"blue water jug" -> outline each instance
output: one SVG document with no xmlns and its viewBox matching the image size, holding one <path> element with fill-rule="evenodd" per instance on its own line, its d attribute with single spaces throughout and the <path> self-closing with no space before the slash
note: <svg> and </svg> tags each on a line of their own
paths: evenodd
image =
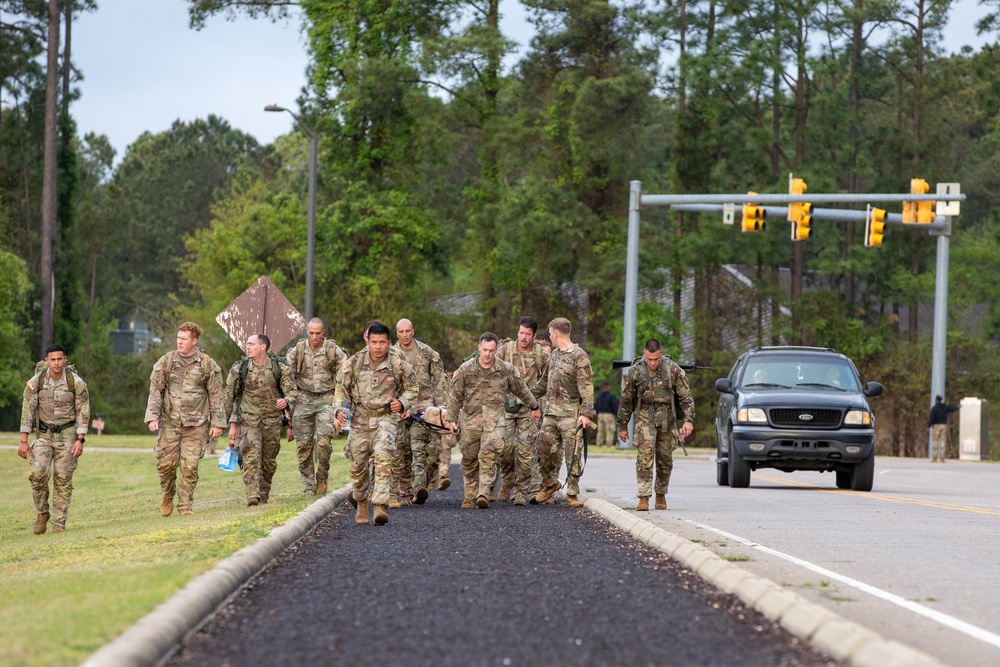
<svg viewBox="0 0 1000 667">
<path fill-rule="evenodd" d="M 220 456 L 218 462 L 218 466 L 222 471 L 231 472 L 236 470 L 238 466 L 238 454 L 234 447 L 230 444 Z"/>
</svg>

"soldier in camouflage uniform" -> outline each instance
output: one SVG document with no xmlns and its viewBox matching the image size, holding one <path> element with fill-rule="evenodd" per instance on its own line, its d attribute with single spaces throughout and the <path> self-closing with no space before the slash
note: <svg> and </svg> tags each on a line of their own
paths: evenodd
<svg viewBox="0 0 1000 667">
<path fill-rule="evenodd" d="M 433 432 L 427 448 L 427 474 L 428 480 L 427 487 L 428 491 L 433 489 L 444 490 L 450 487 L 450 477 L 451 451 L 456 443 L 455 435 L 448 432 L 443 432 L 432 428 Z M 451 374 L 442 372 L 437 391 L 441 401 L 439 405 L 443 407 L 449 390 Z"/>
<path fill-rule="evenodd" d="M 639 501 L 636 511 L 647 511 L 651 491 L 656 491 L 655 509 L 667 509 L 666 496 L 673 465 L 672 451 L 693 432 L 694 404 L 685 372 L 668 357 L 664 357 L 658 340 L 651 339 L 646 342 L 641 359 L 637 359 L 623 376 L 621 397 L 617 419 L 619 437 L 626 442 L 628 438 L 628 421 L 635 414 L 634 444 L 637 450 L 636 471 Z M 653 485 L 654 460 L 656 469 L 655 489 Z M 684 422 L 678 432 L 678 421 Z M 675 406 L 679 407 L 681 414 L 677 415 Z"/>
<path fill-rule="evenodd" d="M 542 487 L 530 502 L 538 505 L 549 500 L 560 488 L 558 476 L 564 455 L 568 473 L 566 485 L 567 504 L 571 507 L 582 507 L 578 497 L 582 462 L 581 429 L 589 427 L 595 416 L 592 370 L 588 354 L 571 341 L 571 324 L 566 318 L 556 318 L 547 325 L 553 348 L 549 362 L 542 376 L 531 392 L 537 397 L 545 396 L 545 414 L 537 444 Z"/>
<path fill-rule="evenodd" d="M 390 494 L 390 508 L 401 505 L 396 499 L 397 493 L 406 501 L 422 505 L 428 497 L 427 478 L 427 451 L 432 439 L 439 435 L 414 421 L 409 429 L 402 423 L 397 427 L 396 450 L 392 458 L 392 486 Z M 397 342 L 391 347 L 413 367 L 417 377 L 419 392 L 413 409 L 420 410 L 444 401 L 438 389 L 443 371 L 443 365 L 440 355 L 427 344 L 414 338 L 413 324 L 407 319 L 402 319 L 396 324 Z"/>
<path fill-rule="evenodd" d="M 531 485 L 532 469 L 537 460 L 536 444 L 539 428 L 536 420 L 532 419 L 528 406 L 513 396 L 508 396 L 505 409 L 503 444 L 499 461 L 503 483 L 498 496 L 499 502 L 506 502 L 513 490 L 514 505 L 526 505 Z M 534 318 L 522 317 L 518 324 L 517 340 L 503 343 L 497 351 L 497 357 L 515 366 L 528 387 L 534 387 L 548 364 L 550 354 L 533 338 L 538 325 Z"/>
<path fill-rule="evenodd" d="M 489 488 L 496 476 L 496 461 L 503 444 L 504 427 L 503 414 L 508 396 L 512 395 L 528 406 L 532 418 L 537 421 L 541 415 L 536 401 L 515 366 L 496 357 L 499 340 L 495 333 L 487 332 L 480 336 L 478 349 L 479 355 L 463 363 L 455 373 L 448 399 L 447 413 L 451 432 L 457 434 L 460 424 L 462 433 L 460 441 L 464 487 L 463 508 L 470 508 L 474 505 L 481 509 L 489 508 Z"/>
<path fill-rule="evenodd" d="M 58 344 L 47 347 L 44 361 L 46 368 L 35 374 L 27 383 L 24 391 L 20 425 L 20 444 L 17 455 L 30 461 L 31 472 L 29 476 L 37 515 L 33 530 L 36 535 L 45 533 L 49 517 L 49 476 L 51 467 L 53 480 L 52 516 L 53 532 L 64 531 L 73 488 L 72 477 L 83 450 L 90 417 L 89 393 L 85 382 L 69 368 L 65 368 L 66 360 L 64 348 Z M 28 439 L 32 432 L 36 433 L 35 439 L 29 446 Z"/>
<path fill-rule="evenodd" d="M 351 460 L 350 470 L 353 484 L 353 498 L 357 502 L 356 523 L 363 526 L 369 523 L 369 490 L 373 509 L 374 524 L 380 525 L 388 522 L 387 508 L 390 498 L 391 452 L 399 419 L 408 417 L 411 406 L 417 398 L 419 389 L 414 369 L 399 354 L 390 354 L 389 328 L 380 323 L 373 323 L 369 329 L 367 348 L 344 362 L 338 376 L 334 403 L 337 407 L 335 414 L 335 425 L 339 430 L 347 420 L 342 406 L 350 404 L 351 414 L 351 433 L 349 441 Z M 374 482 L 370 480 L 369 466 L 374 462 Z"/>
<path fill-rule="evenodd" d="M 229 444 L 234 444 L 238 439 L 243 460 L 242 465 L 243 478 L 247 492 L 247 505 L 252 506 L 268 502 L 273 476 L 277 467 L 276 457 L 279 453 L 283 410 L 294 406 L 292 402 L 295 391 L 295 385 L 285 364 L 268 356 L 271 341 L 265 334 L 249 335 L 246 344 L 247 357 L 233 365 L 227 377 L 224 405 L 229 418 Z"/>
<path fill-rule="evenodd" d="M 210 439 L 216 439 L 225 429 L 226 422 L 223 407 L 223 386 L 220 366 L 196 346 L 202 330 L 193 322 L 186 322 L 179 326 L 176 342 L 177 349 L 161 357 L 154 366 L 150 378 L 150 390 L 144 420 L 151 432 L 159 431 L 155 451 L 162 495 L 160 509 L 162 516 L 169 516 L 173 510 L 174 495 L 177 495 L 177 509 L 181 515 L 192 515 L 193 498 L 198 479 L 198 467 Z"/>
<path fill-rule="evenodd" d="M 296 408 L 292 415 L 292 425 L 297 445 L 296 449 L 303 490 L 307 495 L 324 495 L 327 491 L 333 436 L 340 430 L 334 426 L 334 407 L 333 398 L 336 387 L 337 373 L 348 356 L 333 339 L 325 339 L 325 323 L 319 318 L 314 318 L 307 324 L 307 340 L 300 340 L 286 355 L 288 368 L 297 390 L 292 398 Z"/>
</svg>

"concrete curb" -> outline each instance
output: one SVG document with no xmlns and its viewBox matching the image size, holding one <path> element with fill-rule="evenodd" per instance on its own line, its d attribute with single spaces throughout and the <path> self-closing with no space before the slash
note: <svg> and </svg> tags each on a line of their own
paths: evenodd
<svg viewBox="0 0 1000 667">
<path fill-rule="evenodd" d="M 195 578 L 170 598 L 131 626 L 126 631 L 93 654 L 83 663 L 81 667 L 152 667 L 171 654 L 183 639 L 207 620 L 251 579 L 266 567 L 271 561 L 304 536 L 346 500 L 350 484 L 317 500 L 286 523 L 271 530 L 269 535 L 243 548 L 220 562 L 211 570 Z"/>
<path fill-rule="evenodd" d="M 753 574 L 722 558 L 709 549 L 668 532 L 603 499 L 590 498 L 584 503 L 588 509 L 645 544 L 668 555 L 726 593 L 736 595 L 747 605 L 781 626 L 795 637 L 810 642 L 815 649 L 836 660 L 855 667 L 939 667 L 943 665 L 935 658 L 895 641 L 888 640 L 858 624 L 847 620 L 817 604 L 813 603 L 767 579 Z"/>
</svg>

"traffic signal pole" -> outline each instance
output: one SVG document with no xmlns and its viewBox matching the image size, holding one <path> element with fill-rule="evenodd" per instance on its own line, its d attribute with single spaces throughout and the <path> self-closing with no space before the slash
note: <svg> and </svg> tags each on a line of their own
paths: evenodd
<svg viewBox="0 0 1000 667">
<path fill-rule="evenodd" d="M 675 195 L 643 194 L 640 181 L 630 181 L 626 281 L 622 359 L 633 359 L 636 355 L 636 338 L 640 217 L 643 206 L 668 206 L 676 210 L 713 213 L 723 212 L 725 222 L 732 224 L 735 204 L 749 204 L 766 207 L 768 216 L 786 218 L 789 205 L 804 203 L 821 204 L 909 202 L 912 208 L 914 202 L 939 202 L 938 209 L 942 209 L 941 202 L 961 202 L 967 198 L 952 184 L 939 184 L 938 194 L 897 193 L 885 194 L 864 193 L 848 194 L 698 194 Z M 948 282 L 951 218 L 959 212 L 956 208 L 948 214 L 939 213 L 931 223 L 904 223 L 904 214 L 886 214 L 885 223 L 920 229 L 938 236 L 937 247 L 931 383 L 931 406 L 936 395 L 944 395 L 945 384 Z M 842 209 L 812 209 L 812 220 L 851 221 L 865 221 L 867 212 Z M 928 457 L 931 457 L 931 441 L 928 437 Z"/>
</svg>

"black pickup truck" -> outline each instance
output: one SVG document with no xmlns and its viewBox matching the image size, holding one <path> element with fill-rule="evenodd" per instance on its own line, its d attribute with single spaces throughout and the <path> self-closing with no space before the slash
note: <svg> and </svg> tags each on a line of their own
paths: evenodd
<svg viewBox="0 0 1000 667">
<path fill-rule="evenodd" d="M 717 433 L 717 483 L 722 486 L 748 487 L 753 469 L 772 468 L 786 472 L 809 470 L 835 472 L 837 488 L 870 491 L 874 480 L 874 439 L 875 419 L 866 398 L 880 395 L 884 387 L 875 381 L 863 386 L 858 371 L 849 358 L 829 348 L 781 346 L 753 348 L 738 358 L 727 377 L 716 380 L 716 388 L 720 393 L 715 422 Z"/>
</svg>

